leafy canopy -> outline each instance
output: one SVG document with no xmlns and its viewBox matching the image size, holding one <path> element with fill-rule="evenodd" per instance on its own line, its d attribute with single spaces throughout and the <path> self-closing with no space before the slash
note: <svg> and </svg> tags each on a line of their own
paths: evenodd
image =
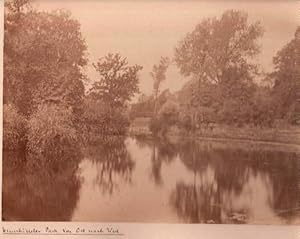
<svg viewBox="0 0 300 239">
<path fill-rule="evenodd" d="M 275 71 L 268 76 L 273 80 L 274 84 L 273 88 L 274 96 L 274 101 L 276 102 L 278 115 L 280 117 L 285 117 L 289 115 L 291 121 L 295 121 L 297 117 L 297 111 L 300 109 L 296 107 L 300 107 L 298 102 L 297 106 L 297 100 L 299 96 L 300 88 L 300 78 L 299 80 L 300 72 L 299 46 L 300 42 L 300 27 L 298 27 L 295 34 L 295 37 L 279 51 L 273 59 L 273 62 L 275 66 Z"/>
<path fill-rule="evenodd" d="M 75 107 L 79 105 L 84 94 L 84 89 L 83 80 L 86 78 L 83 72 L 84 67 L 87 63 L 86 52 L 86 45 L 81 33 L 78 21 L 72 19 L 70 13 L 63 11 L 56 11 L 51 13 L 43 12 L 39 12 L 26 7 L 28 1 L 15 0 L 7 2 L 5 12 L 4 56 L 4 103 L 14 103 L 20 111 L 28 116 L 31 113 L 42 103 L 48 103 L 63 104 L 69 106 Z"/>
<path fill-rule="evenodd" d="M 135 93 L 139 92 L 138 84 L 139 80 L 138 73 L 143 68 L 138 65 L 129 66 L 126 58 L 122 58 L 119 54 L 108 54 L 108 55 L 100 59 L 94 66 L 100 77 L 93 83 L 92 87 L 88 93 L 96 99 L 102 100 L 106 104 L 112 107 L 123 107 L 127 101 L 133 97 Z"/>
<path fill-rule="evenodd" d="M 224 13 L 220 18 L 211 18 L 203 20 L 200 24 L 198 24 L 192 32 L 187 34 L 185 38 L 181 41 L 175 49 L 175 61 L 180 69 L 181 73 L 186 76 L 193 75 L 200 79 L 214 83 L 218 83 L 220 82 L 225 71 L 231 68 L 234 68 L 250 70 L 255 70 L 255 66 L 248 61 L 252 57 L 259 53 L 259 46 L 256 40 L 264 33 L 259 21 L 249 25 L 247 14 L 239 11 L 229 10 Z"/>
</svg>

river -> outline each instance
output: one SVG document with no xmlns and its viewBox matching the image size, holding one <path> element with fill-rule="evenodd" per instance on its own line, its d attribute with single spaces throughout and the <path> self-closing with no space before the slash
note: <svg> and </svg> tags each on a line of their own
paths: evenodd
<svg viewBox="0 0 300 239">
<path fill-rule="evenodd" d="M 65 155 L 66 159 L 59 159 L 53 168 L 44 167 L 38 168 L 18 163 L 25 160 L 23 155 L 4 151 L 3 170 L 3 220 L 12 221 L 77 221 L 112 222 L 219 223 L 274 224 L 300 224 L 300 189 L 298 185 L 300 176 L 300 160 L 298 148 L 286 145 L 264 144 L 247 142 L 180 139 L 154 139 L 129 137 L 124 139 L 116 139 L 109 143 L 90 146 L 69 155 Z"/>
</svg>

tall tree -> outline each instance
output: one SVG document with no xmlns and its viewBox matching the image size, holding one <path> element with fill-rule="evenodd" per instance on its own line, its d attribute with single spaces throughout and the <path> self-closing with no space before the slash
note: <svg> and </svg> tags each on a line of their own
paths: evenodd
<svg viewBox="0 0 300 239">
<path fill-rule="evenodd" d="M 44 12 L 39 12 L 26 7 L 29 1 L 21 0 L 13 0 L 7 2 L 5 10 L 4 58 L 4 103 L 10 102 L 14 103 L 21 112 L 28 115 L 42 103 L 49 103 L 62 104 L 70 106 L 74 109 L 78 108 L 82 100 L 84 93 L 84 88 L 83 81 L 85 77 L 83 73 L 83 69 L 87 62 L 85 42 L 80 31 L 80 24 L 71 18 L 70 13 L 63 11 L 58 11 L 50 13 Z"/>
<path fill-rule="evenodd" d="M 153 85 L 154 103 L 154 117 L 158 116 L 157 115 L 157 102 L 160 91 L 160 86 L 162 82 L 166 79 L 166 72 L 170 63 L 170 62 L 169 58 L 165 57 L 161 57 L 160 61 L 158 65 L 154 65 L 152 71 L 150 74 L 153 80 Z"/>
<path fill-rule="evenodd" d="M 224 13 L 219 19 L 215 18 L 210 18 L 202 21 L 192 32 L 187 34 L 185 38 L 181 41 L 175 49 L 175 61 L 180 69 L 181 73 L 187 76 L 193 75 L 198 77 L 199 80 L 211 82 L 217 84 L 222 80 L 228 70 L 236 69 L 240 71 L 244 70 L 242 75 L 255 70 L 257 67 L 248 60 L 259 53 L 259 46 L 256 40 L 264 33 L 259 21 L 249 25 L 247 14 L 239 11 L 229 10 Z"/>
<path fill-rule="evenodd" d="M 296 100 L 299 100 L 300 84 L 300 61 L 299 56 L 300 52 L 299 48 L 300 40 L 300 27 L 298 27 L 295 34 L 295 37 L 279 51 L 273 60 L 275 67 L 275 71 L 269 75 L 274 82 L 273 90 L 274 96 L 274 102 L 277 106 L 277 113 L 280 118 L 288 118 L 292 123 L 296 123 L 297 119 L 299 120 L 300 108 L 299 102 Z"/>
<path fill-rule="evenodd" d="M 175 61 L 181 72 L 185 76 L 191 76 L 194 80 L 198 81 L 198 86 L 195 85 L 191 90 L 193 114 L 191 116 L 193 124 L 202 119 L 206 113 L 201 110 L 203 107 L 207 107 L 206 96 L 207 92 L 205 86 L 214 86 L 215 92 L 220 95 L 217 104 L 221 104 L 218 108 L 222 108 L 226 101 L 234 101 L 238 111 L 242 109 L 243 104 L 250 99 L 253 92 L 253 78 L 258 72 L 258 67 L 252 60 L 259 52 L 259 45 L 257 40 L 263 35 L 263 30 L 259 22 L 249 23 L 247 14 L 239 11 L 229 10 L 224 13 L 220 18 L 212 18 L 206 19 L 199 23 L 192 32 L 187 34 L 185 38 L 180 42 L 175 49 Z"/>
<path fill-rule="evenodd" d="M 127 101 L 131 99 L 139 90 L 138 85 L 139 79 L 138 72 L 143 68 L 138 65 L 128 66 L 127 58 L 123 58 L 118 54 L 108 54 L 108 55 L 100 59 L 94 66 L 96 70 L 99 74 L 99 78 L 93 83 L 92 87 L 88 93 L 96 99 L 101 100 L 105 104 L 113 108 L 116 107 L 123 107 Z"/>
</svg>

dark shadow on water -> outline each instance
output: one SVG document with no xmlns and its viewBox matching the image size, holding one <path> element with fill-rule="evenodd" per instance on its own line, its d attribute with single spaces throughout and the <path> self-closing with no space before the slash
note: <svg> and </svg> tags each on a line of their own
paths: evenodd
<svg viewBox="0 0 300 239">
<path fill-rule="evenodd" d="M 167 137 L 159 138 L 155 138 L 153 139 L 142 136 L 137 136 L 135 137 L 138 147 L 143 148 L 147 147 L 152 149 L 151 150 L 151 166 L 152 164 L 151 170 L 150 177 L 158 187 L 163 185 L 163 181 L 161 173 L 161 169 L 163 165 L 163 164 L 167 165 L 171 163 L 175 158 L 178 154 L 177 146 L 176 143 L 169 141 L 171 140 Z"/>
<path fill-rule="evenodd" d="M 162 139 L 160 139 L 154 140 L 151 146 L 152 150 L 152 158 L 151 156 L 152 164 L 152 168 L 150 177 L 152 177 L 156 185 L 160 186 L 163 185 L 163 180 L 161 174 L 161 169 L 163 164 L 167 165 L 172 162 L 177 154 L 176 149 L 176 145 L 172 143 L 166 138 Z"/>
<path fill-rule="evenodd" d="M 290 210 L 298 208 L 298 181 L 297 158 L 296 153 L 279 152 L 274 150 L 256 150 L 252 148 L 215 147 L 207 143 L 203 143 L 195 141 L 186 141 L 181 143 L 177 146 L 181 160 L 188 170 L 193 174 L 194 178 L 193 183 L 188 183 L 179 181 L 170 196 L 170 204 L 182 221 L 190 223 L 250 223 L 254 220 L 258 210 L 266 211 L 263 223 L 272 221 L 275 217 L 279 220 L 283 219 L 287 223 L 298 216 L 298 210 Z M 263 197 L 264 205 L 255 205 L 256 201 L 256 197 Z M 269 213 L 268 208 L 272 211 L 272 215 Z"/>
<path fill-rule="evenodd" d="M 53 149 L 54 154 L 51 158 L 51 150 L 49 150 L 47 157 L 36 157 L 26 155 L 26 152 L 4 152 L 3 157 L 3 179 L 2 202 L 2 219 L 5 221 L 70 221 L 79 196 L 80 181 L 76 175 L 79 161 L 83 158 L 81 154 L 78 150 L 78 146 L 73 148 L 64 148 L 64 151 L 59 154 Z"/>
<path fill-rule="evenodd" d="M 143 138 L 127 139 L 123 137 L 111 137 L 87 146 L 82 149 L 78 144 L 71 147 L 62 147 L 58 150 L 50 149 L 45 156 L 29 156 L 24 152 L 4 152 L 3 164 L 2 217 L 5 221 L 71 221 L 76 214 L 79 221 L 82 215 L 92 202 L 95 207 L 100 206 L 100 214 L 92 212 L 91 218 L 104 220 L 108 218 L 114 221 L 128 220 L 122 213 L 131 199 L 135 201 L 136 210 L 132 217 L 143 218 L 145 222 L 159 221 L 152 212 L 159 207 L 166 214 L 167 222 L 200 223 L 231 223 L 286 224 L 293 223 L 299 219 L 299 165 L 300 159 L 298 153 L 281 151 L 271 147 L 259 147 L 255 145 L 193 140 L 189 139 L 161 139 Z M 124 205 L 118 206 L 118 195 L 123 195 Z M 111 207 L 115 208 L 115 214 L 111 217 L 103 212 L 110 213 Z M 112 199 L 116 202 L 112 206 L 102 202 Z M 142 188 L 137 186 L 138 182 L 143 182 Z M 153 203 L 153 208 L 149 207 L 148 203 Z M 82 193 L 91 193 L 90 197 Z M 118 189 L 121 194 L 115 193 Z M 95 198 L 91 203 L 90 198 Z M 100 197 L 101 202 L 97 201 Z M 138 214 L 142 211 L 143 215 Z"/>
<path fill-rule="evenodd" d="M 125 142 L 126 137 L 120 137 L 114 136 L 103 140 L 99 140 L 96 144 L 88 146 L 85 150 L 85 155 L 94 165 L 97 169 L 96 183 L 100 188 L 103 193 L 107 193 L 112 194 L 118 187 L 118 182 L 117 177 L 121 177 L 123 182 L 131 183 L 131 175 L 135 165 L 135 163 L 132 159 L 126 147 Z"/>
</svg>

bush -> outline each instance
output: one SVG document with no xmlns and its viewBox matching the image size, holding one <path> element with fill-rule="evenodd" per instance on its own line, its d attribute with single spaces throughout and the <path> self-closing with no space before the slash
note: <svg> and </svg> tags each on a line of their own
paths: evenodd
<svg viewBox="0 0 300 239">
<path fill-rule="evenodd" d="M 3 111 L 3 143 L 4 149 L 15 150 L 16 150 L 22 146 L 22 145 L 25 141 L 25 136 L 27 124 L 26 118 L 20 113 L 19 113 L 14 105 L 10 104 L 4 104 Z"/>
<path fill-rule="evenodd" d="M 239 102 L 236 101 L 231 99 L 232 100 L 227 100 L 225 101 L 221 110 L 219 113 L 220 119 L 219 117 L 220 123 L 224 123 L 230 125 L 240 125 L 243 123 L 244 123 L 245 118 L 243 116 L 244 111 L 245 112 Z M 246 118 L 247 120 L 248 118 L 248 117 Z"/>
<path fill-rule="evenodd" d="M 104 104 L 100 101 L 95 100 L 87 99 L 85 103 L 84 112 L 81 118 L 81 124 L 82 134 L 86 141 L 89 142 L 97 141 L 98 139 L 102 139 L 109 136 L 118 136 L 125 135 L 130 124 L 129 119 L 125 112 L 125 108 L 121 107 L 112 108 Z"/>
<path fill-rule="evenodd" d="M 272 127 L 274 123 L 275 117 L 275 111 L 274 106 L 265 101 L 256 101 L 251 110 L 252 110 L 251 115 L 251 123 L 255 125 L 255 126 L 266 127 Z"/>
<path fill-rule="evenodd" d="M 37 109 L 31 116 L 28 122 L 28 142 L 27 146 L 30 153 L 37 155 L 41 155 L 46 156 L 51 153 L 58 154 L 62 152 L 66 149 L 75 144 L 78 140 L 76 129 L 74 126 L 73 118 L 72 109 L 61 106 L 53 105 L 40 105 Z"/>
<path fill-rule="evenodd" d="M 299 111 L 297 109 L 297 104 L 295 103 L 296 104 L 292 104 L 289 108 L 285 116 L 285 120 L 290 124 L 295 125 L 299 124 L 299 116 L 300 118 Z"/>
<path fill-rule="evenodd" d="M 160 132 L 161 132 L 164 126 L 163 127 L 163 123 L 161 119 L 159 118 L 151 118 L 149 125 L 149 129 L 152 133 L 152 134 L 156 135 Z"/>
<path fill-rule="evenodd" d="M 176 125 L 179 121 L 179 112 L 178 107 L 175 103 L 169 102 L 170 103 L 166 102 L 160 110 L 157 117 L 151 119 L 149 127 L 150 131 L 155 135 L 162 134 L 160 135 L 165 135 L 172 126 Z"/>
</svg>

